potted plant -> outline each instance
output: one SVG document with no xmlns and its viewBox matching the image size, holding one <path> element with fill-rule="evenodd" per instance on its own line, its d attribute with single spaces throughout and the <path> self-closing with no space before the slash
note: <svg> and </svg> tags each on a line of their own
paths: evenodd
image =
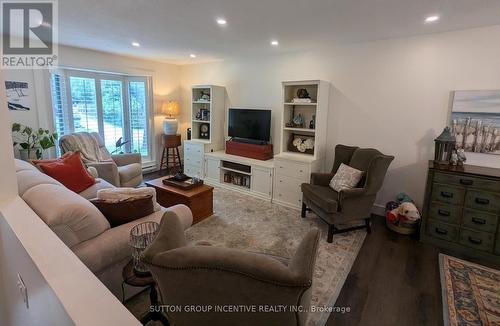
<svg viewBox="0 0 500 326">
<path fill-rule="evenodd" d="M 22 160 L 41 159 L 43 151 L 56 146 L 56 142 L 58 137 L 57 133 L 53 133 L 46 129 L 39 128 L 38 130 L 33 130 L 33 128 L 17 123 L 13 123 L 12 126 L 13 147 L 19 147 L 20 157 Z"/>
</svg>

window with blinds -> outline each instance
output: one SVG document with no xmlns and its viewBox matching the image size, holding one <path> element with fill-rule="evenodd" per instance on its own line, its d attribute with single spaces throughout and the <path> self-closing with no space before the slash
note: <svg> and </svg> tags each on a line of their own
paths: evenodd
<svg viewBox="0 0 500 326">
<path fill-rule="evenodd" d="M 129 84 L 129 105 L 131 126 L 130 124 L 131 132 L 131 143 L 133 151 L 144 153 L 148 154 L 147 128 L 146 89 L 146 83 L 143 81 L 131 81 Z"/>
<path fill-rule="evenodd" d="M 51 91 L 54 125 L 59 135 L 63 135 L 74 132 L 99 132 L 109 152 L 113 153 L 130 152 L 141 153 L 145 160 L 151 160 L 151 135 L 149 125 L 151 120 L 150 109 L 149 83 L 146 77 L 134 77 L 118 75 L 85 72 L 74 70 L 66 70 L 51 73 Z"/>
<path fill-rule="evenodd" d="M 107 149 L 112 153 L 120 151 L 120 148 L 117 148 L 116 143 L 121 137 L 122 141 L 124 136 L 124 125 L 123 96 L 122 91 L 123 85 L 122 81 L 116 80 L 101 80 L 100 87 L 101 87 L 102 109 L 104 141 Z M 147 126 L 147 118 L 145 122 Z"/>
</svg>

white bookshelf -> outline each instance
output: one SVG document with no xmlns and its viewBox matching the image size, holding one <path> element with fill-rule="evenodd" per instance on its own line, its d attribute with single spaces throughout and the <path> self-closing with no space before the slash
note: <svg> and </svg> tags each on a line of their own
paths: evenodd
<svg viewBox="0 0 500 326">
<path fill-rule="evenodd" d="M 223 141 L 224 137 L 223 132 L 225 114 L 224 101 L 225 92 L 223 87 L 212 85 L 192 85 L 191 100 L 191 123 L 192 141 L 202 140 L 201 141 L 223 146 Z M 207 139 L 200 134 L 200 126 L 203 124 L 207 124 L 209 128 L 209 136 Z M 200 117 L 199 113 L 203 111 L 208 112 L 209 116 Z M 208 100 L 202 100 L 202 94 L 206 94 L 211 98 Z"/>
<path fill-rule="evenodd" d="M 319 80 L 306 80 L 304 81 L 288 81 L 282 83 L 282 109 L 281 134 L 280 153 L 274 156 L 275 169 L 273 191 L 273 202 L 294 208 L 300 209 L 302 202 L 301 184 L 309 182 L 311 172 L 323 172 L 326 153 L 327 125 L 329 102 L 330 83 Z M 290 143 L 296 136 L 312 138 L 315 144 L 313 151 L 304 153 L 293 150 Z M 292 98 L 297 97 L 297 91 L 303 88 L 307 90 L 311 98 L 311 103 L 294 103 Z M 304 126 L 287 126 L 298 113 L 304 117 Z M 315 118 L 314 128 L 310 128 L 309 124 L 314 114 Z"/>
<path fill-rule="evenodd" d="M 224 148 L 225 99 L 225 88 L 221 86 L 211 85 L 193 85 L 191 89 L 191 140 L 184 141 L 184 171 L 187 175 L 192 176 L 204 177 L 204 153 L 216 151 Z M 208 128 L 208 137 L 203 137 L 200 130 L 201 125 L 206 125 Z M 208 116 L 200 117 L 199 113 L 203 110 L 208 113 Z M 203 94 L 209 95 L 209 100 L 202 99 Z"/>
<path fill-rule="evenodd" d="M 281 153 L 286 153 L 290 152 L 298 155 L 311 156 L 315 159 L 323 157 L 325 153 L 327 126 L 328 104 L 330 83 L 319 80 L 307 80 L 305 81 L 288 81 L 282 83 L 283 90 L 282 93 L 282 103 L 281 144 Z M 303 153 L 293 151 L 290 142 L 296 135 L 313 138 L 315 145 L 313 153 Z M 307 90 L 311 98 L 311 103 L 293 103 L 293 99 L 297 96 L 297 91 L 303 88 Z M 291 123 L 294 117 L 300 113 L 304 118 L 304 126 L 288 126 L 287 123 Z M 315 124 L 314 129 L 309 128 L 310 122 L 313 118 L 315 115 Z"/>
</svg>

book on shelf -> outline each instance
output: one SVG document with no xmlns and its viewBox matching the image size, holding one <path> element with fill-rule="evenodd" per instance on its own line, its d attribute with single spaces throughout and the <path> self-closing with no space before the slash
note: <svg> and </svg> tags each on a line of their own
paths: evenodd
<svg viewBox="0 0 500 326">
<path fill-rule="evenodd" d="M 292 103 L 313 103 L 311 99 L 309 98 L 293 98 L 292 101 Z"/>
</svg>

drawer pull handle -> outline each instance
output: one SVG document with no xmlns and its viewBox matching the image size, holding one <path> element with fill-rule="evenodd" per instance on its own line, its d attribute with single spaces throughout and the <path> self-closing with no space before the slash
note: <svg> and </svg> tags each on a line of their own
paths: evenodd
<svg viewBox="0 0 500 326">
<path fill-rule="evenodd" d="M 460 184 L 465 185 L 469 185 L 467 186 L 473 185 L 473 180 L 467 179 L 460 179 Z"/>
<path fill-rule="evenodd" d="M 437 233 L 443 235 L 447 235 L 448 231 L 444 229 L 437 227 L 435 229 L 436 234 Z"/>
<path fill-rule="evenodd" d="M 300 173 L 303 173 L 303 170 L 299 170 Z"/>
<path fill-rule="evenodd" d="M 438 214 L 442 216 L 450 216 L 451 214 L 449 211 L 441 210 L 442 209 L 438 210 Z"/>
<path fill-rule="evenodd" d="M 480 245 L 482 242 L 482 240 L 477 238 L 474 238 L 469 236 L 468 238 L 469 242 L 474 243 L 472 244 Z"/>
<path fill-rule="evenodd" d="M 486 220 L 484 219 L 473 217 L 471 218 L 473 219 L 471 219 L 473 223 L 477 224 L 482 225 L 486 224 Z"/>
<path fill-rule="evenodd" d="M 487 205 L 491 202 L 487 199 L 483 198 L 477 198 L 475 199 L 476 203 L 483 205 Z"/>
<path fill-rule="evenodd" d="M 453 193 L 444 191 L 442 191 L 441 194 L 442 197 L 449 198 L 453 198 Z"/>
</svg>

